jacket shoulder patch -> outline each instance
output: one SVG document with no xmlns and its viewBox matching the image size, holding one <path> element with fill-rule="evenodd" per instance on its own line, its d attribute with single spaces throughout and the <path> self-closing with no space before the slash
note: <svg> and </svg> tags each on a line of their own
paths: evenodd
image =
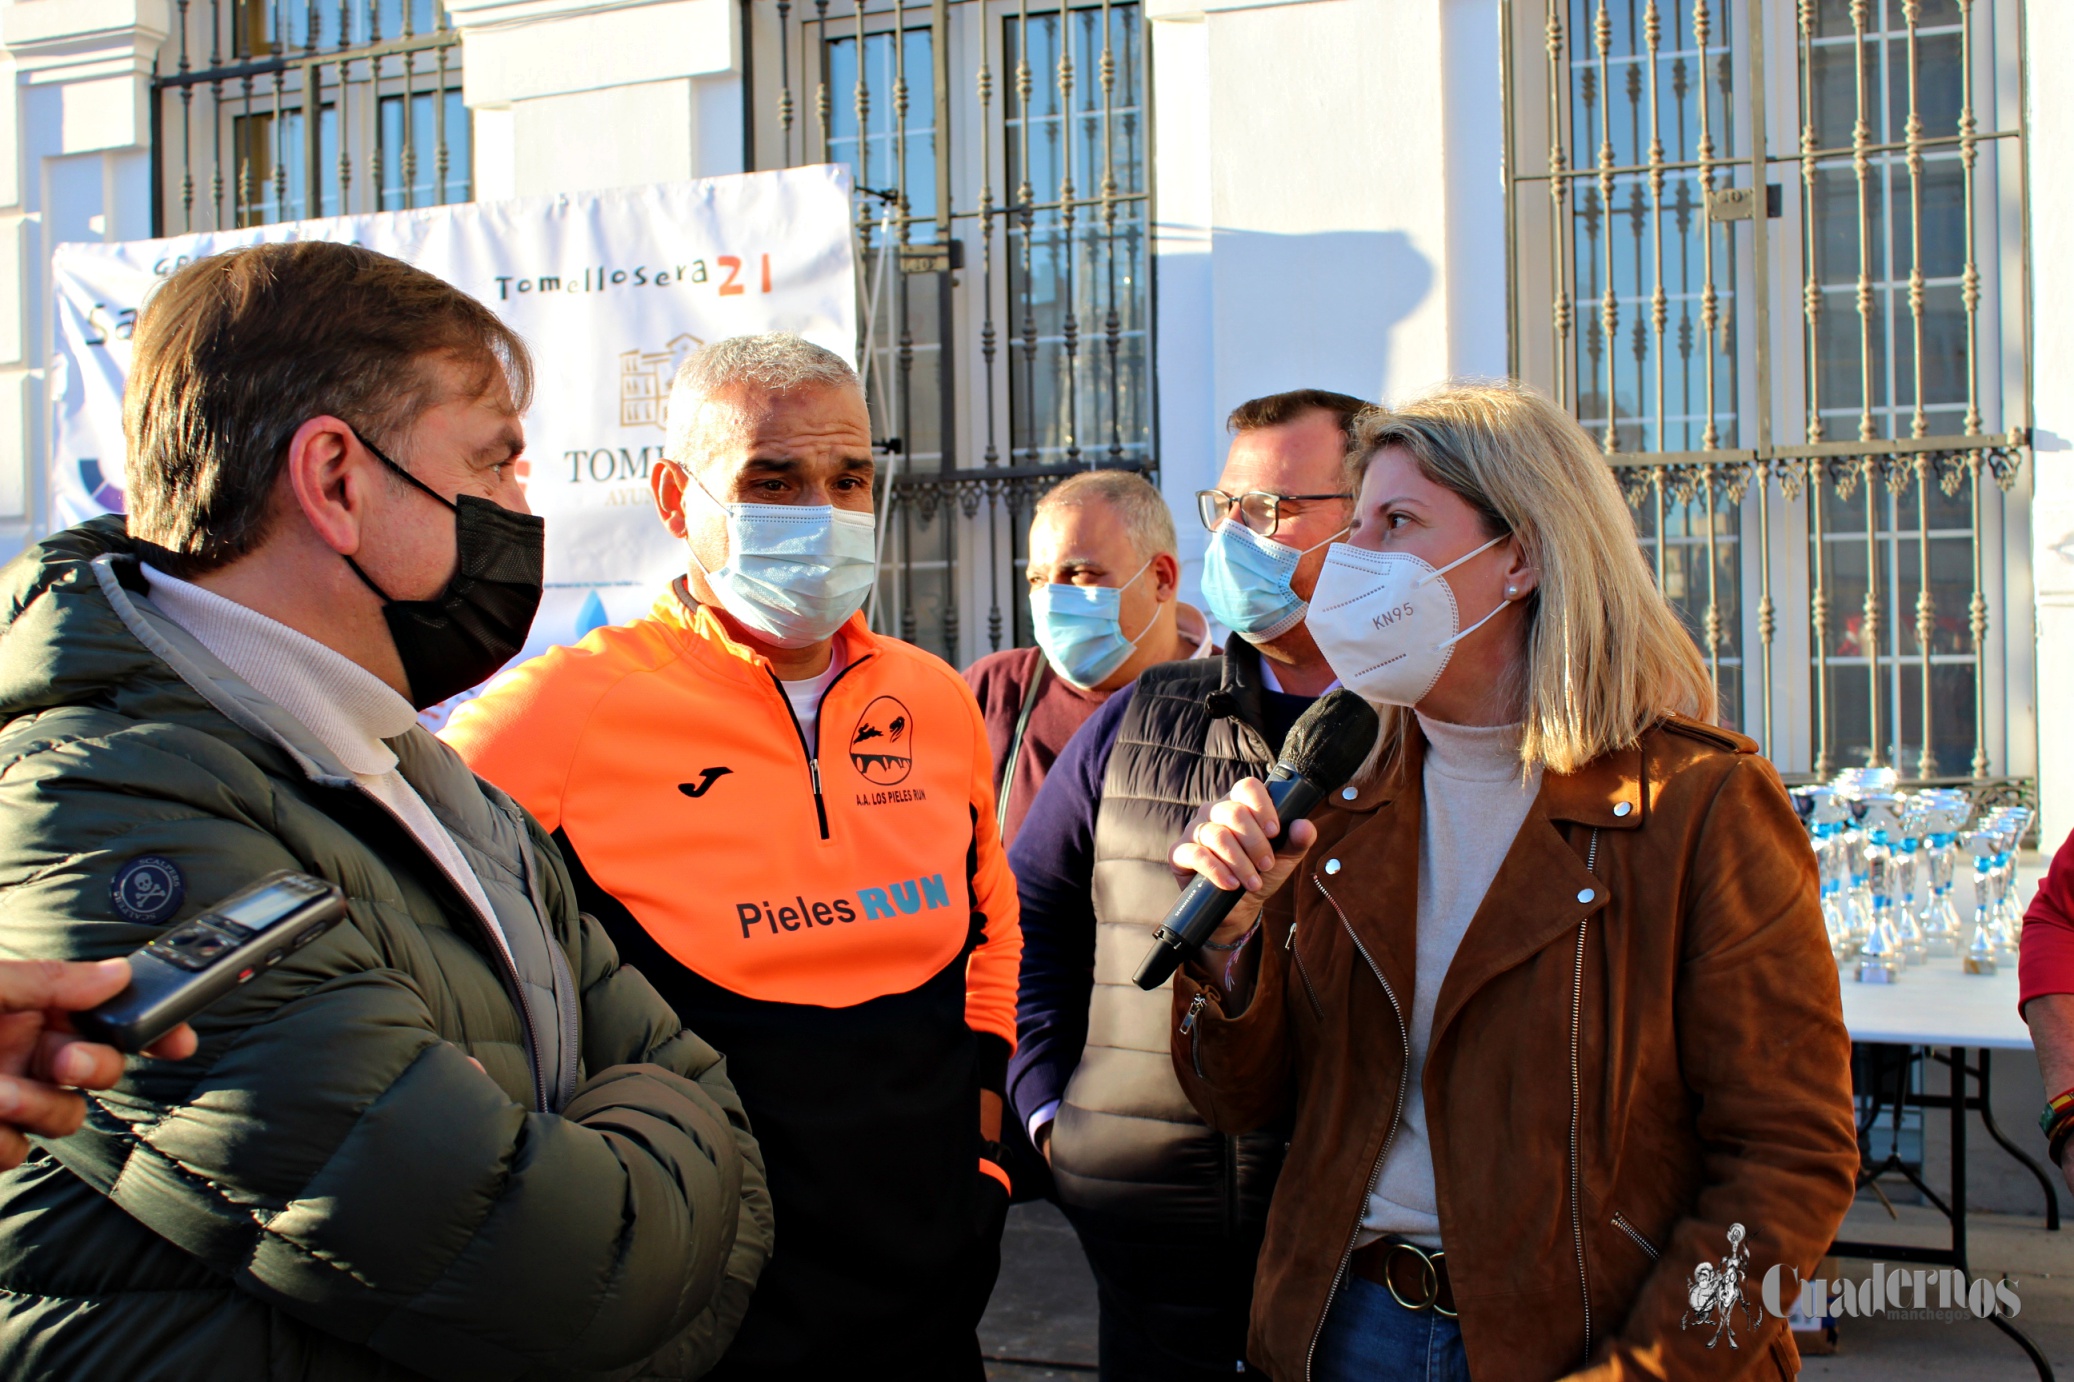
<svg viewBox="0 0 2074 1382">
<path fill-rule="evenodd" d="M 128 860 L 114 875 L 110 889 L 111 903 L 118 914 L 130 921 L 141 924 L 155 924 L 164 921 L 177 912 L 185 897 L 184 877 L 176 864 L 164 856 L 146 855 Z"/>
</svg>

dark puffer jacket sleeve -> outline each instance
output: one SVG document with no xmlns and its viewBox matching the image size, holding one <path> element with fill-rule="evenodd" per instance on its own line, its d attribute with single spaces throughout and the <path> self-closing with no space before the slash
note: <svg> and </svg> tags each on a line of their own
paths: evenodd
<svg viewBox="0 0 2074 1382">
<path fill-rule="evenodd" d="M 531 1112 L 439 1032 L 490 1033 L 499 1012 L 494 970 L 428 962 L 423 891 L 411 896 L 358 836 L 272 788 L 250 759 L 206 735 L 141 727 L 75 708 L 9 726 L 0 749 L 0 953 L 95 958 L 128 953 L 160 929 L 123 922 L 108 905 L 114 871 L 140 854 L 178 859 L 192 900 L 215 900 L 271 869 L 298 868 L 332 878 L 349 896 L 349 918 L 197 1019 L 202 1048 L 188 1062 L 134 1062 L 123 1084 L 93 1100 L 87 1129 L 49 1147 L 62 1163 L 145 1226 L 288 1315 L 434 1377 L 497 1380 L 541 1372 L 632 1372 L 660 1349 L 701 1359 L 729 1336 L 769 1243 L 770 1217 L 759 1157 L 718 1055 L 688 1033 L 590 925 L 568 936 L 585 993 L 587 1080 L 561 1117 Z M 564 930 L 578 925 L 562 900 Z"/>
<path fill-rule="evenodd" d="M 638 971 L 621 965 L 612 942 L 596 919 L 582 914 L 576 960 L 584 1007 L 583 1048 L 588 1065 L 607 1069 L 578 1095 L 581 1102 L 601 1082 L 629 1067 L 658 1066 L 697 1083 L 724 1115 L 741 1160 L 739 1209 L 733 1242 L 718 1277 L 702 1294 L 711 1301 L 676 1338 L 649 1359 L 638 1375 L 645 1379 L 695 1379 L 710 1370 L 735 1336 L 773 1244 L 773 1213 L 761 1150 L 751 1132 L 745 1110 L 727 1075 L 725 1057 L 679 1023 L 678 1018 Z M 553 858 L 553 845 L 543 836 L 536 846 Z"/>
</svg>

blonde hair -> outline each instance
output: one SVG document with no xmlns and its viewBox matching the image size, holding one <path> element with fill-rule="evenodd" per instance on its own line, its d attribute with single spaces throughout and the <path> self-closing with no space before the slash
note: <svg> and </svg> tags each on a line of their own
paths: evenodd
<svg viewBox="0 0 2074 1382">
<path fill-rule="evenodd" d="M 1525 708 L 1521 760 L 1558 774 L 1573 772 L 1608 752 L 1633 745 L 1645 728 L 1674 713 L 1710 721 L 1716 716 L 1716 693 L 1698 648 L 1656 585 L 1614 476 L 1583 428 L 1545 396 L 1518 383 L 1462 382 L 1393 410 L 1373 409 L 1357 420 L 1349 463 L 1356 492 L 1372 458 L 1387 447 L 1403 448 L 1426 478 L 1458 495 L 1477 511 L 1490 535 L 1513 534 L 1538 575 L 1538 586 L 1521 605 L 1527 621 L 1526 654 L 1518 688 Z M 1383 732 L 1363 776 L 1396 765 L 1410 718 L 1384 708 Z"/>
</svg>

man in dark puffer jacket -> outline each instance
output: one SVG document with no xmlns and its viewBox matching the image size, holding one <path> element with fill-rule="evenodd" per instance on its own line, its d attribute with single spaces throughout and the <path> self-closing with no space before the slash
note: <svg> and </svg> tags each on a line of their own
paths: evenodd
<svg viewBox="0 0 2074 1382">
<path fill-rule="evenodd" d="M 353 246 L 308 243 L 244 249 L 188 266 L 165 283 L 139 322 L 126 413 L 132 512 L 54 535 L 0 572 L 0 954 L 93 959 L 124 954 L 275 869 L 331 880 L 349 899 L 346 919 L 194 1020 L 200 1050 L 187 1061 L 134 1061 L 114 1089 L 89 1095 L 87 1124 L 0 1177 L 0 1375 L 13 1379 L 695 1378 L 729 1342 L 772 1242 L 761 1157 L 719 1054 L 688 1031 L 575 904 L 562 859 L 535 822 L 419 726 L 413 711 L 494 668 L 537 604 L 538 534 L 513 476 L 528 378 L 524 348 L 485 308 L 430 276 Z"/>
</svg>

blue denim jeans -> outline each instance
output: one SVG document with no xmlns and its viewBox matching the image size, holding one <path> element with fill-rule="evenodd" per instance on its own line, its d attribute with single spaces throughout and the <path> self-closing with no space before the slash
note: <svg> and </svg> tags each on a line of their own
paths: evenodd
<svg viewBox="0 0 2074 1382">
<path fill-rule="evenodd" d="M 1459 1326 L 1455 1320 L 1430 1311 L 1410 1311 L 1399 1305 L 1383 1286 L 1351 1274 L 1343 1282 L 1317 1341 L 1312 1371 L 1313 1382 L 1470 1382 Z"/>
</svg>

